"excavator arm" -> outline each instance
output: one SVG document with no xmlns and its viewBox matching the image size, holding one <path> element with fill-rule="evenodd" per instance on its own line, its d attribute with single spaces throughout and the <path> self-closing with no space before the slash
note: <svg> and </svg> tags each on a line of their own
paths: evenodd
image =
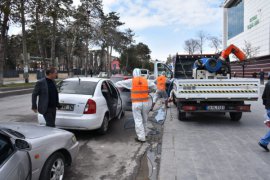
<svg viewBox="0 0 270 180">
<path fill-rule="evenodd" d="M 222 52 L 219 58 L 220 59 L 224 61 L 225 61 L 226 58 L 232 53 L 240 60 L 238 61 L 242 61 L 246 60 L 246 56 L 243 51 L 242 51 L 237 47 L 234 45 L 232 43 L 229 47 L 222 51 Z"/>
</svg>

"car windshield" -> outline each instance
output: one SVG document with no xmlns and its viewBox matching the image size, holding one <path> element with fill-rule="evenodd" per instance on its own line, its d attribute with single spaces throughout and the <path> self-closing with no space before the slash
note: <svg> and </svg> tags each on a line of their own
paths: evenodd
<svg viewBox="0 0 270 180">
<path fill-rule="evenodd" d="M 0 131 L 0 167 L 12 153 L 13 151 L 13 147 L 8 137 L 3 134 Z"/>
<path fill-rule="evenodd" d="M 1 131 L 3 131 L 8 133 L 12 135 L 17 137 L 18 138 L 25 139 L 25 136 L 19 132 L 11 129 L 5 128 L 1 128 L 0 132 Z"/>
<path fill-rule="evenodd" d="M 110 79 L 113 83 L 117 83 L 116 82 L 124 80 L 124 78 L 122 77 L 111 77 Z"/>
<path fill-rule="evenodd" d="M 92 95 L 94 94 L 97 83 L 98 82 L 87 81 L 83 81 L 80 80 L 76 81 L 63 81 L 58 84 L 58 87 L 59 93 L 68 94 L 79 94 L 88 95 Z"/>
<path fill-rule="evenodd" d="M 141 70 L 141 74 L 148 74 L 147 71 L 148 70 Z"/>
</svg>

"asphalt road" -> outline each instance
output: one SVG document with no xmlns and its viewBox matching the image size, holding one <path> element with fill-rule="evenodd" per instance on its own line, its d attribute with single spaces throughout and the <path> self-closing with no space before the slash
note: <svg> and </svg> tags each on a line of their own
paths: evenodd
<svg viewBox="0 0 270 180">
<path fill-rule="evenodd" d="M 79 142 L 80 149 L 76 161 L 65 171 L 65 179 L 68 180 L 78 179 L 83 180 L 94 180 L 98 179 L 105 180 L 140 179 L 144 180 L 148 178 L 149 171 L 147 166 L 148 160 L 145 153 L 150 146 L 155 143 L 155 139 L 150 141 L 152 143 L 139 143 L 134 140 L 135 136 L 134 124 L 133 124 L 131 112 L 126 112 L 125 116 L 120 120 L 115 120 L 111 121 L 108 133 L 102 136 L 94 131 L 72 131 L 76 136 Z M 26 94 L 24 95 L 10 96 L 1 98 L 0 115 L 0 122 L 18 122 L 37 123 L 37 116 L 31 109 L 31 94 Z M 153 128 L 150 122 L 149 124 L 149 128 Z M 161 141 L 161 138 L 157 139 Z M 153 174 L 152 170 L 150 174 Z"/>
</svg>

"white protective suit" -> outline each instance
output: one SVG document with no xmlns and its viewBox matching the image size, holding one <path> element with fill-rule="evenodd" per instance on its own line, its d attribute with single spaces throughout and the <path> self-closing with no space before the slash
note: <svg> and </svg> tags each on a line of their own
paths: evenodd
<svg viewBox="0 0 270 180">
<path fill-rule="evenodd" d="M 149 106 L 149 102 L 133 102 L 132 104 L 132 108 L 133 116 L 135 124 L 135 130 L 138 137 L 138 140 L 142 141 L 146 141 L 146 139 L 145 137 L 147 133 L 147 123 L 148 115 L 151 105 L 151 103 Z M 116 86 L 119 87 L 123 87 L 127 89 L 132 89 L 132 79 L 127 79 L 129 80 L 120 81 L 116 83 Z M 141 72 L 140 69 L 136 68 L 133 71 L 133 77 L 136 77 L 141 76 Z M 148 81 L 148 88 L 151 89 L 155 89 L 155 84 L 151 82 Z"/>
</svg>

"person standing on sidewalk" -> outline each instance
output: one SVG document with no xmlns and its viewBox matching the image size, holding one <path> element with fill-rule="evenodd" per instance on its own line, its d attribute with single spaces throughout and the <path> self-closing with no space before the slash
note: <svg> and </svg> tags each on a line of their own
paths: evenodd
<svg viewBox="0 0 270 180">
<path fill-rule="evenodd" d="M 264 78 L 265 74 L 263 69 L 261 69 L 261 71 L 259 73 L 260 81 L 261 85 L 264 85 Z"/>
<path fill-rule="evenodd" d="M 141 75 L 141 73 L 140 69 L 136 68 L 133 71 L 133 78 L 128 80 L 118 81 L 116 84 L 117 87 L 129 89 L 131 90 L 132 111 L 135 124 L 135 130 L 137 135 L 137 139 L 136 137 L 135 140 L 140 142 L 144 142 L 146 141 L 147 127 L 147 122 L 149 110 L 150 109 L 149 104 L 149 97 L 148 92 L 149 94 L 149 89 L 151 89 L 155 88 L 155 87 L 154 83 L 150 83 L 146 78 Z"/>
<path fill-rule="evenodd" d="M 61 107 L 59 101 L 58 92 L 54 81 L 57 77 L 57 72 L 56 68 L 52 67 L 46 70 L 46 77 L 38 81 L 37 82 L 33 91 L 32 96 L 32 110 L 36 113 L 38 112 L 43 115 L 44 118 L 46 122 L 46 126 L 53 127 L 55 127 L 56 110 L 56 106 L 59 110 Z M 39 97 L 38 100 L 38 107 L 37 104 L 37 97 Z"/>
<path fill-rule="evenodd" d="M 268 81 L 265 86 L 265 87 L 262 97 L 264 107 L 265 106 L 267 116 L 266 114 L 266 118 L 267 117 L 266 121 L 264 121 L 265 125 L 270 128 L 270 81 Z M 259 140 L 259 145 L 263 148 L 268 152 L 269 152 L 269 151 L 268 147 L 267 147 L 270 141 L 270 129 L 263 138 L 261 138 L 260 142 Z"/>
</svg>

